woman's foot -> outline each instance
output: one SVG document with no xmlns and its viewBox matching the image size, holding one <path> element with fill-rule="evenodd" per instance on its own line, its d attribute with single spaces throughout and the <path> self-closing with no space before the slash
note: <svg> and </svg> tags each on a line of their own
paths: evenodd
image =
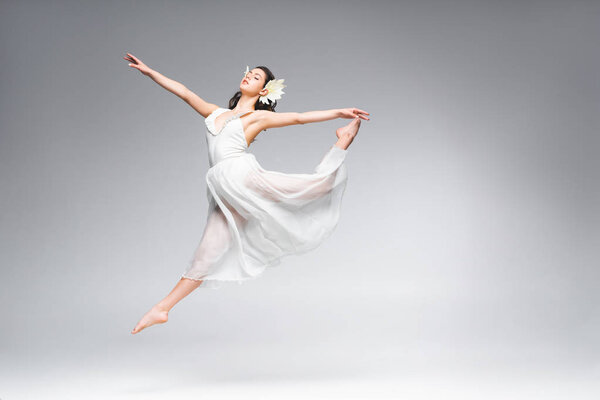
<svg viewBox="0 0 600 400">
<path fill-rule="evenodd" d="M 168 318 L 168 311 L 161 308 L 155 305 L 151 310 L 146 313 L 131 332 L 133 334 L 135 334 L 146 328 L 155 324 L 161 324 L 167 322 Z"/>
<path fill-rule="evenodd" d="M 354 138 L 358 132 L 361 122 L 360 118 L 356 117 L 349 123 L 347 125 L 337 129 L 336 134 L 338 139 L 335 145 L 343 149 L 347 149 L 352 142 Z"/>
</svg>

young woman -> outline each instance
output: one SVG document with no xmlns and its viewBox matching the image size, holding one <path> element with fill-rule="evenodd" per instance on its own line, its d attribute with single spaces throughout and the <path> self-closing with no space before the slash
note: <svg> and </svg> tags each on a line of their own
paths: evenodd
<svg viewBox="0 0 600 400">
<path fill-rule="evenodd" d="M 176 285 L 169 294 L 146 313 L 130 333 L 134 334 L 152 325 L 166 322 L 173 306 L 199 286 L 217 288 L 224 281 L 239 282 L 258 277 L 266 268 L 278 265 L 283 256 L 303 253 L 315 248 L 332 233 L 339 219 L 342 198 L 347 180 L 347 174 L 344 162 L 348 149 L 359 129 L 361 119 L 369 120 L 367 112 L 356 108 L 335 109 L 320 111 L 275 113 L 276 99 L 280 96 L 283 80 L 277 80 L 267 67 L 261 66 L 247 71 L 240 83 L 239 91 L 230 99 L 228 108 L 223 108 L 205 101 L 182 84 L 166 77 L 150 68 L 128 52 L 124 59 L 133 67 L 182 99 L 205 118 L 209 165 L 206 177 L 209 211 L 203 235 L 193 257 Z M 247 149 L 259 133 L 270 128 L 324 121 L 337 118 L 348 118 L 353 120 L 336 131 L 337 141 L 327 152 L 312 174 L 289 174 L 263 169 Z"/>
</svg>

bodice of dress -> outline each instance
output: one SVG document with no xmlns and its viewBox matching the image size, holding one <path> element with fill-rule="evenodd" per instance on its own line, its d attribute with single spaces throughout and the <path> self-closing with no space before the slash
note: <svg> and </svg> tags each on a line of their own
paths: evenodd
<svg viewBox="0 0 600 400">
<path fill-rule="evenodd" d="M 207 130 L 206 135 L 209 158 L 209 166 L 211 167 L 226 159 L 242 156 L 246 153 L 248 147 L 243 129 L 243 125 L 240 117 L 247 113 L 241 113 L 233 116 L 225 120 L 219 132 L 215 126 L 215 120 L 217 116 L 230 110 L 225 108 L 218 108 L 209 115 L 205 120 Z"/>
</svg>

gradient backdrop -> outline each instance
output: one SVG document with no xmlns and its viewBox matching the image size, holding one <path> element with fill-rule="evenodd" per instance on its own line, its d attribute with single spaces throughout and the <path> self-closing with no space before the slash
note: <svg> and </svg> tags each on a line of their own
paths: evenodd
<svg viewBox="0 0 600 400">
<path fill-rule="evenodd" d="M 495 398 L 597 398 L 600 394 L 600 309 L 598 248 L 600 244 L 600 3 L 591 1 L 252 1 L 0 1 L 0 302 L 0 399 L 140 399 Z M 127 64 L 124 54 L 129 51 L 154 69 L 182 83 L 208 101 L 226 107 L 247 66 L 267 65 L 287 86 L 277 112 L 357 107 L 371 112 L 346 158 L 349 176 L 340 223 L 332 236 L 313 253 L 290 257 L 257 280 L 216 290 L 198 289 L 171 310 L 169 322 L 133 336 L 129 333 L 141 316 L 176 284 L 200 239 L 207 214 L 205 175 L 208 166 L 203 116 Z M 335 140 L 335 129 L 349 121 L 339 120 L 268 130 L 249 147 L 264 168 L 286 172 L 310 172 Z"/>
</svg>

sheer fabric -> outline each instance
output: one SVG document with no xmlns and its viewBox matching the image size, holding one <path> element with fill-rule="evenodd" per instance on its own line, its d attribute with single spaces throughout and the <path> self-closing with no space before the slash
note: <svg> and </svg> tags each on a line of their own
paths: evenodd
<svg viewBox="0 0 600 400">
<path fill-rule="evenodd" d="M 334 230 L 340 218 L 341 204 L 347 181 L 347 172 L 344 161 L 348 151 L 334 145 L 327 152 L 312 173 L 291 174 L 267 170 L 261 167 L 252 153 L 248 153 L 246 140 L 240 115 L 229 118 L 218 132 L 215 128 L 214 119 L 229 109 L 219 108 L 206 118 L 206 135 L 210 167 L 206 175 L 209 210 L 203 235 L 182 277 L 202 281 L 201 287 L 219 288 L 225 282 L 242 282 L 258 277 L 266 268 L 279 265 L 283 256 L 304 253 L 319 246 Z"/>
</svg>

